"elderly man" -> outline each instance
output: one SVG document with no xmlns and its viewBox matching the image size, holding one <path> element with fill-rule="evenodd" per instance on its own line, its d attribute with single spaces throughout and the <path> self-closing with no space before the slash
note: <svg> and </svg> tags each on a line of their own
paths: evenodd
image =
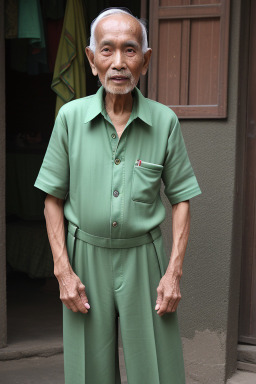
<svg viewBox="0 0 256 384">
<path fill-rule="evenodd" d="M 136 86 L 141 74 L 146 74 L 152 52 L 147 46 L 147 37 L 144 25 L 129 13 L 119 9 L 112 9 L 101 13 L 91 26 L 90 46 L 85 49 L 93 74 L 99 77 L 102 86 L 95 95 L 70 102 L 62 107 L 57 117 L 48 148 L 35 185 L 48 194 L 45 203 L 46 224 L 54 260 L 54 271 L 59 283 L 61 299 L 63 303 L 64 353 L 65 379 L 67 384 L 120 384 L 118 357 L 117 322 L 119 316 L 128 384 L 184 384 L 185 380 L 181 341 L 178 327 L 176 310 L 181 297 L 179 283 L 182 273 L 182 264 L 188 239 L 190 222 L 189 199 L 199 194 L 200 190 L 189 161 L 176 115 L 166 106 L 144 98 Z M 173 219 L 173 243 L 169 262 L 165 254 L 159 224 L 164 220 L 165 210 L 160 197 L 161 177 L 165 185 L 165 193 L 172 205 Z M 67 239 L 65 242 L 64 215 L 69 222 Z"/>
</svg>

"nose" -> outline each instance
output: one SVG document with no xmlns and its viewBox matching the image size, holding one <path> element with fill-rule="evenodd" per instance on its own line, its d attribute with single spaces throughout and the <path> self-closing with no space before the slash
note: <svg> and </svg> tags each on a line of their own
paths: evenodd
<svg viewBox="0 0 256 384">
<path fill-rule="evenodd" d="M 114 54 L 113 56 L 112 69 L 121 70 L 126 68 L 126 65 L 123 59 L 123 56 L 121 51 L 117 50 Z"/>
</svg>

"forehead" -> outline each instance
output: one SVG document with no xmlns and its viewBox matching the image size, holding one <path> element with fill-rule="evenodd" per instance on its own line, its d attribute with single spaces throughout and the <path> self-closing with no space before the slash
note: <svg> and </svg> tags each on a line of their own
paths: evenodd
<svg viewBox="0 0 256 384">
<path fill-rule="evenodd" d="M 97 25 L 95 29 L 95 35 L 96 41 L 99 45 L 102 40 L 116 40 L 116 39 L 120 40 L 127 39 L 131 40 L 132 39 L 136 41 L 141 44 L 142 36 L 142 32 L 140 23 L 133 17 L 128 15 L 122 14 L 112 14 L 114 15 L 107 16 L 100 20 Z"/>
</svg>

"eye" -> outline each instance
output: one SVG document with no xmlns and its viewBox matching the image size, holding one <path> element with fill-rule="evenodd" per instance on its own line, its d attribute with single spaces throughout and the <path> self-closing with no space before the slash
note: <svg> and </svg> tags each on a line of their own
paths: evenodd
<svg viewBox="0 0 256 384">
<path fill-rule="evenodd" d="M 134 55 L 136 52 L 134 48 L 127 48 L 126 53 L 129 55 Z"/>
<path fill-rule="evenodd" d="M 101 49 L 101 53 L 104 55 L 110 55 L 111 53 L 111 51 L 109 47 L 104 47 Z"/>
</svg>

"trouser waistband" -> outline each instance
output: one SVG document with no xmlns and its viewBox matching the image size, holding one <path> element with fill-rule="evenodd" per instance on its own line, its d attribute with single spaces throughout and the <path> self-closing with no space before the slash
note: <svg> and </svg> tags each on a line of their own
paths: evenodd
<svg viewBox="0 0 256 384">
<path fill-rule="evenodd" d="M 70 234 L 75 238 L 73 239 L 78 239 L 93 245 L 106 248 L 129 248 L 139 246 L 145 244 L 154 242 L 157 238 L 161 236 L 161 230 L 159 226 L 155 228 L 149 232 L 143 235 L 137 237 L 131 238 L 108 238 L 95 236 L 79 229 L 77 226 L 69 222 L 68 226 L 68 230 Z"/>
</svg>

